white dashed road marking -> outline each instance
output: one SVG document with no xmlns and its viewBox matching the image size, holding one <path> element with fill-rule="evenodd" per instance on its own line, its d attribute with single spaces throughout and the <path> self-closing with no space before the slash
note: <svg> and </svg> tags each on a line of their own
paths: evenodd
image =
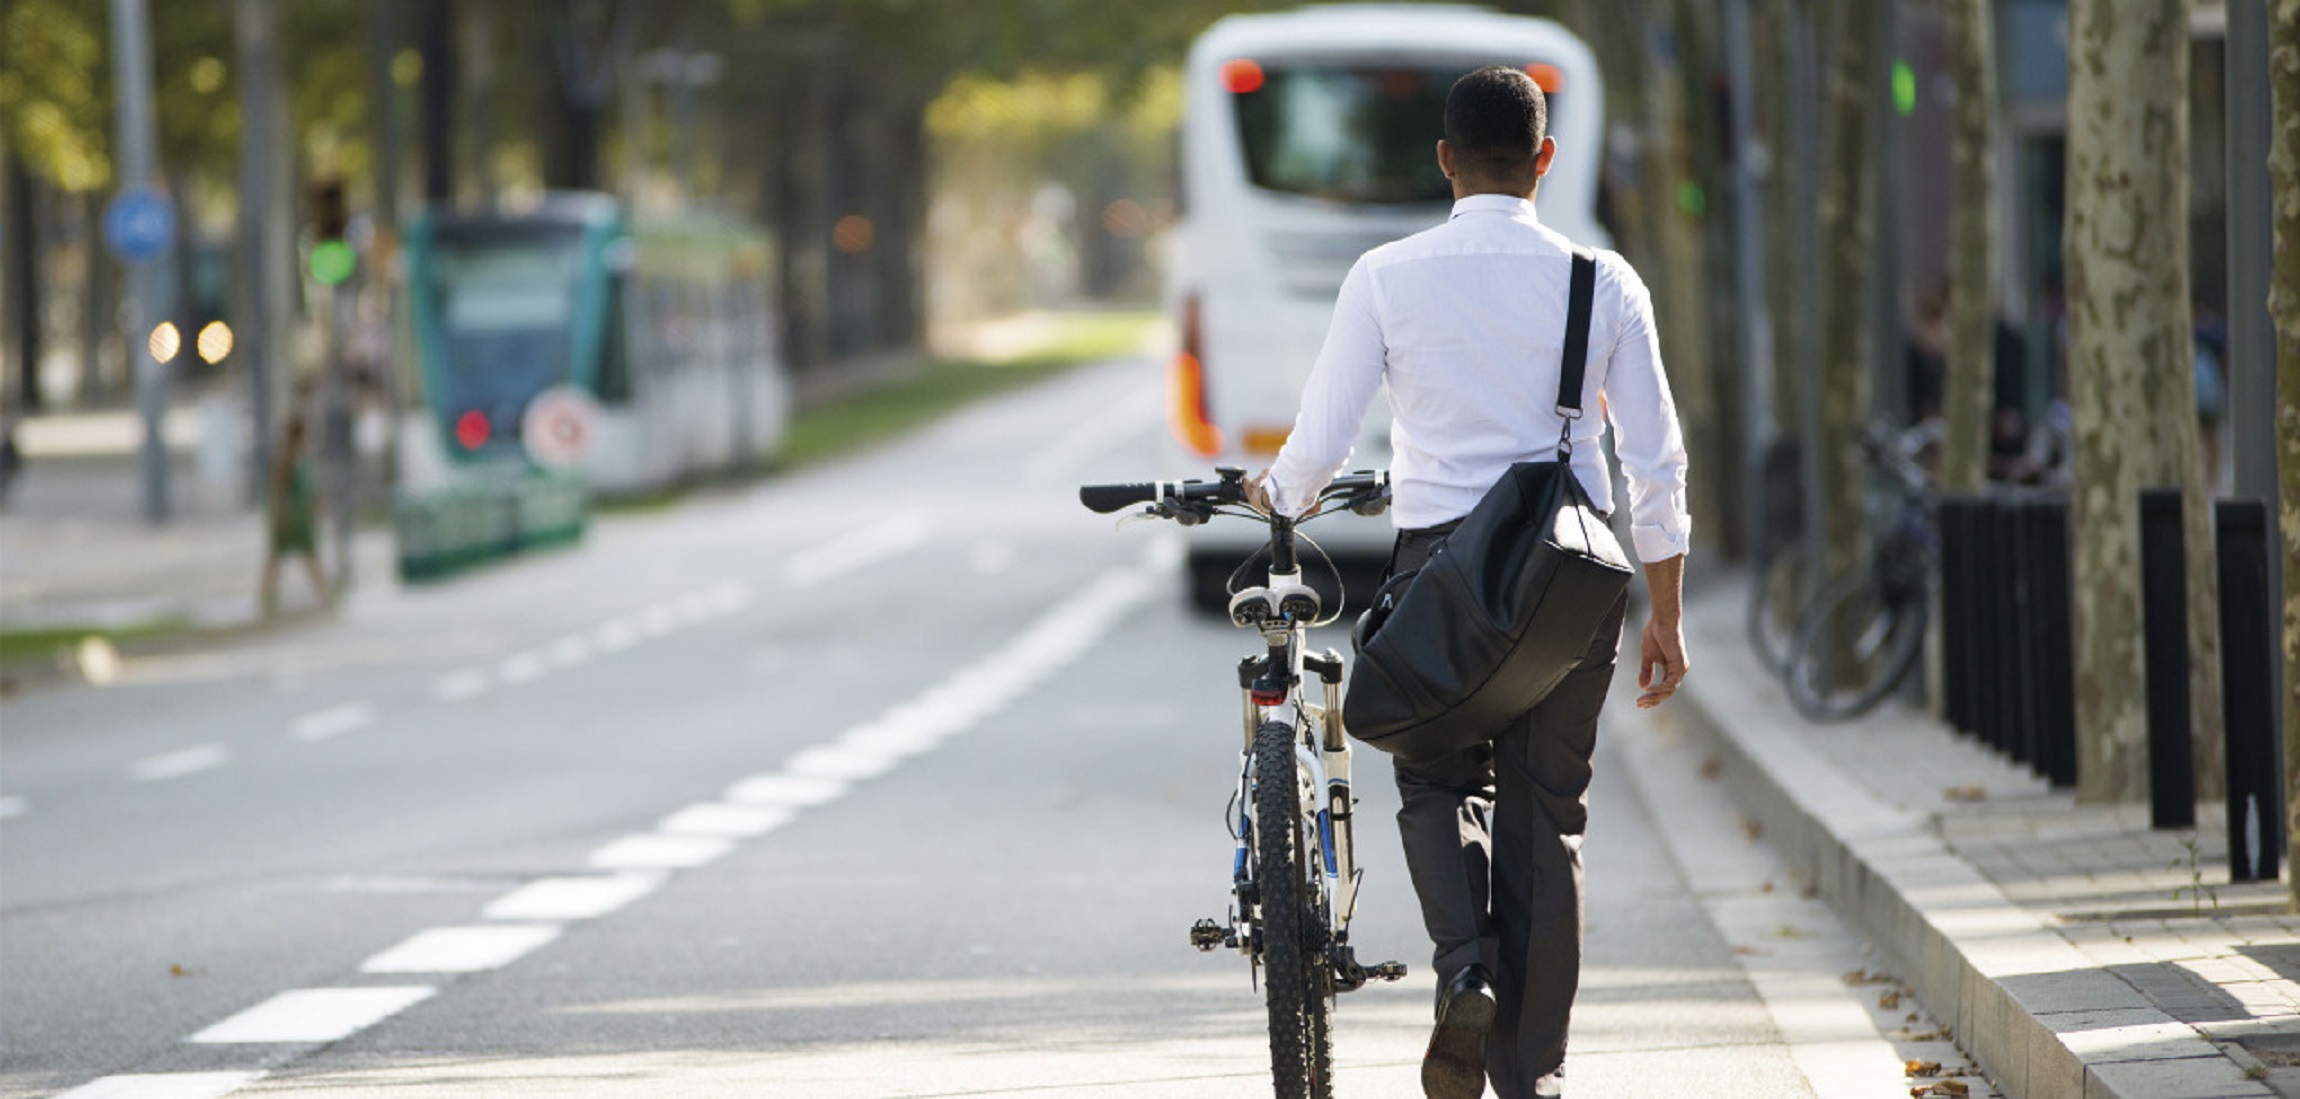
<svg viewBox="0 0 2300 1099">
<path fill-rule="evenodd" d="M 797 586 L 810 586 L 880 563 L 924 544 L 929 527 L 924 514 L 914 511 L 896 515 L 873 525 L 856 530 L 791 558 L 785 568 L 786 580 Z"/>
<path fill-rule="evenodd" d="M 381 987 L 299 989 L 284 992 L 192 1035 L 187 1041 L 202 1044 L 297 1043 L 337 1041 L 432 996 L 436 990 L 428 986 L 387 986 Z"/>
<path fill-rule="evenodd" d="M 445 674 L 436 681 L 434 688 L 434 696 L 445 703 L 467 700 L 486 693 L 492 686 L 491 678 L 485 669 L 467 668 Z"/>
<path fill-rule="evenodd" d="M 487 919 L 540 921 L 588 919 L 606 915 L 658 889 L 665 879 L 661 873 L 624 873 L 612 875 L 544 878 L 528 883 L 488 904 L 482 912 Z"/>
<path fill-rule="evenodd" d="M 717 836 L 747 838 L 765 834 L 790 820 L 796 814 L 791 808 L 751 806 L 716 803 L 700 803 L 671 814 L 658 823 L 657 830 L 666 835 L 689 836 Z"/>
<path fill-rule="evenodd" d="M 614 841 L 592 852 L 589 860 L 592 865 L 605 869 L 684 869 L 702 866 L 726 854 L 733 846 L 733 840 L 724 837 L 697 835 L 667 835 L 649 833 L 630 836 Z"/>
<path fill-rule="evenodd" d="M 496 672 L 505 685 L 522 684 L 541 677 L 549 668 L 542 654 L 531 652 L 519 652 L 503 658 Z"/>
<path fill-rule="evenodd" d="M 222 1071 L 116 1075 L 103 1077 L 59 1095 L 55 1099 L 217 1099 L 258 1081 L 266 1074 L 259 1071 Z"/>
<path fill-rule="evenodd" d="M 372 723 L 375 717 L 372 707 L 363 702 L 352 702 L 307 714 L 296 720 L 292 728 L 292 734 L 296 739 L 307 742 L 321 741 L 355 731 Z"/>
<path fill-rule="evenodd" d="M 426 929 L 394 947 L 365 960 L 360 971 L 368 973 L 468 973 L 499 968 L 558 938 L 561 928 L 551 924 L 516 925 L 508 924 Z"/>
<path fill-rule="evenodd" d="M 210 743 L 192 747 L 151 757 L 138 761 L 131 766 L 130 772 L 133 779 L 140 782 L 157 782 L 178 778 L 219 767 L 228 761 L 229 753 L 223 745 Z"/>
<path fill-rule="evenodd" d="M 754 776 L 733 785 L 723 794 L 727 801 L 746 805 L 802 807 L 824 804 L 844 794 L 848 786 L 846 782 L 835 778 L 798 776 L 776 772 Z"/>
<path fill-rule="evenodd" d="M 0 797 L 0 821 L 24 815 L 29 811 L 29 803 L 23 797 Z"/>
</svg>

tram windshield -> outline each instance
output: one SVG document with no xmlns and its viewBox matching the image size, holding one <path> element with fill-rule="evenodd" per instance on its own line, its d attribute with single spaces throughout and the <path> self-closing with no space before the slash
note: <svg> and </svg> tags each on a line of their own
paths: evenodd
<svg viewBox="0 0 2300 1099">
<path fill-rule="evenodd" d="M 495 439 L 513 436 L 525 407 L 535 394 L 567 378 L 577 282 L 581 267 L 580 234 L 572 229 L 563 234 L 524 233 L 511 238 L 442 240 L 438 244 L 436 288 L 445 356 L 445 392 L 438 395 L 448 416 L 460 416 L 475 411 L 485 416 Z"/>
</svg>

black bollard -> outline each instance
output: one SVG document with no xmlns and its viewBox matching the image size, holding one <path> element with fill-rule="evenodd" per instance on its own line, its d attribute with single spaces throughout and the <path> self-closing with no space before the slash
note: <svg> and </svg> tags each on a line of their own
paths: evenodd
<svg viewBox="0 0 2300 1099">
<path fill-rule="evenodd" d="M 1995 723 L 2000 735 L 1999 747 L 2013 762 L 2026 764 L 2034 758 L 2032 732 L 2025 718 L 2030 684 L 2027 608 L 2023 583 L 2025 568 L 2018 521 L 2020 504 L 2015 499 L 1999 498 L 1992 501 L 1989 511 L 1990 528 L 1988 540 L 1996 558 L 1991 596 L 1999 608 L 1998 657 Z"/>
<path fill-rule="evenodd" d="M 2186 630 L 2186 581 L 2180 489 L 2152 487 L 2141 492 L 2140 521 L 2143 629 L 2152 828 L 2161 829 L 2189 828 L 2195 824 L 2189 680 L 2190 664 Z"/>
<path fill-rule="evenodd" d="M 1973 503 L 1969 497 L 1945 497 L 1939 502 L 1937 516 L 1940 533 L 1942 682 L 1944 718 L 1953 729 L 1970 734 L 1973 730 L 1971 697 L 1973 675 L 1971 615 L 1972 579 L 1967 563 L 1970 544 L 1965 527 Z"/>
<path fill-rule="evenodd" d="M 1971 550 L 1970 568 L 1974 587 L 1970 605 L 1974 611 L 1972 645 L 1974 657 L 1972 715 L 1976 739 L 1983 745 L 2001 752 L 2004 743 L 1998 721 L 1997 697 L 2002 685 L 2002 655 L 2003 608 L 1996 596 L 1998 553 L 1992 542 L 1991 503 L 1985 499 L 1975 501 L 1967 521 Z"/>
<path fill-rule="evenodd" d="M 2216 506 L 2227 788 L 2227 821 L 2232 882 L 2276 880 L 2284 835 L 2279 729 L 2275 720 L 2275 690 L 2270 653 L 2274 599 L 2269 588 L 2267 514 L 2263 501 L 2254 499 L 2220 500 Z"/>
<path fill-rule="evenodd" d="M 2076 751 L 2073 682 L 2073 633 L 2067 513 L 2067 500 L 2056 495 L 2032 500 L 2024 511 L 2030 602 L 2035 627 L 2032 689 L 2037 727 L 2036 770 L 2057 787 L 2073 786 L 2076 780 Z"/>
</svg>

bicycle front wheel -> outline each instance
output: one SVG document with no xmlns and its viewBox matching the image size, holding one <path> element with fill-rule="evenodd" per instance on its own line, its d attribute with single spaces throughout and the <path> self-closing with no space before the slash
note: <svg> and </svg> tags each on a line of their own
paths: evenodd
<svg viewBox="0 0 2300 1099">
<path fill-rule="evenodd" d="M 1274 1091 L 1278 1099 L 1330 1099 L 1333 1090 L 1330 1021 L 1333 992 L 1322 891 L 1313 884 L 1321 870 L 1318 838 L 1303 816 L 1293 727 L 1273 721 L 1260 727 L 1255 738 L 1254 828 L 1262 935 L 1261 943 Z"/>
<path fill-rule="evenodd" d="M 1866 713 L 1899 686 L 1919 660 L 1926 619 L 1924 600 L 1892 597 L 1871 570 L 1826 585 L 1800 622 L 1784 676 L 1792 704 L 1807 718 L 1818 721 L 1843 721 Z"/>
<path fill-rule="evenodd" d="M 1812 585 L 1806 559 L 1793 545 L 1779 548 L 1756 571 L 1746 613 L 1746 629 L 1752 647 L 1767 670 L 1777 675 L 1784 673 L 1794 647 L 1796 628 Z"/>
</svg>

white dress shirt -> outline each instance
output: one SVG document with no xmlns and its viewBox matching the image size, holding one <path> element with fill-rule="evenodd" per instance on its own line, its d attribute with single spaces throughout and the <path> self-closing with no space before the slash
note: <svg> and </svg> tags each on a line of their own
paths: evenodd
<svg viewBox="0 0 2300 1099">
<path fill-rule="evenodd" d="M 1565 425 L 1556 402 L 1570 284 L 1570 243 L 1538 221 L 1532 201 L 1483 193 L 1458 200 L 1447 223 L 1363 254 L 1342 284 L 1328 335 L 1310 376 L 1293 430 L 1270 470 L 1268 488 L 1278 511 L 1297 516 L 1345 464 L 1369 403 L 1386 379 L 1393 411 L 1393 523 L 1412 530 L 1461 518 L 1516 462 L 1549 458 Z M 1690 528 L 1685 489 L 1687 453 L 1658 349 L 1649 291 L 1620 255 L 1598 251 L 1581 417 L 1571 423 L 1572 466 L 1598 509 L 1612 510 L 1611 479 L 1599 437 L 1609 416 L 1629 488 L 1632 543 L 1641 561 L 1661 561 L 1687 552 Z"/>
</svg>

